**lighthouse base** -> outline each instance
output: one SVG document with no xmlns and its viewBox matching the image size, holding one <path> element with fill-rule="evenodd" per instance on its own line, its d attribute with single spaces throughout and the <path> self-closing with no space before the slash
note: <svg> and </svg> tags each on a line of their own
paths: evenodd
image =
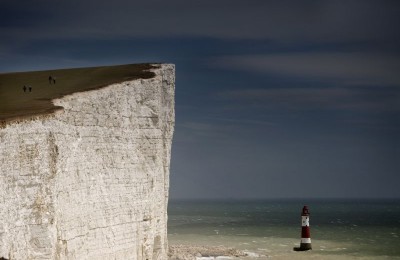
<svg viewBox="0 0 400 260">
<path fill-rule="evenodd" d="M 312 248 L 311 243 L 302 243 L 301 242 L 300 247 L 296 247 L 292 249 L 295 251 L 305 251 L 312 250 Z"/>
</svg>

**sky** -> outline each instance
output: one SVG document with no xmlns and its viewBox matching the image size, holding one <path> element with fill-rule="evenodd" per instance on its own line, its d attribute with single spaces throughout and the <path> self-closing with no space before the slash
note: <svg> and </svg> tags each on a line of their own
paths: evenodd
<svg viewBox="0 0 400 260">
<path fill-rule="evenodd" d="M 250 0 L 152 0 L 140 1 L 124 0 L 102 1 L 87 0 L 29 1 L 0 0 L 0 73 L 8 72 L 152 62 L 174 63 L 176 67 L 176 121 L 172 152 L 170 183 L 170 199 L 194 199 L 359 198 L 400 198 L 400 2 L 381 0 L 321 0 L 317 1 L 299 0 L 288 1 Z"/>
</svg>

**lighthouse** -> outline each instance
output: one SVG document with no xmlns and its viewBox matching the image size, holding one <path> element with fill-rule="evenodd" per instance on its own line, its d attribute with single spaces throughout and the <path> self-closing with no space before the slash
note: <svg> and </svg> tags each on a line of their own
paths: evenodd
<svg viewBox="0 0 400 260">
<path fill-rule="evenodd" d="M 309 215 L 310 217 L 309 211 L 307 206 L 304 206 L 302 210 L 301 219 L 302 217 L 302 225 L 301 240 L 300 247 L 297 247 L 293 249 L 296 251 L 305 251 L 310 250 L 312 249 L 311 244 L 310 232 L 309 221 Z"/>
</svg>

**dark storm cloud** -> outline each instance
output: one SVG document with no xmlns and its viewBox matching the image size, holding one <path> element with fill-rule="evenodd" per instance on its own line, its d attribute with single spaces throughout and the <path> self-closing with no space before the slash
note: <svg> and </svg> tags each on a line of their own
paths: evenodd
<svg viewBox="0 0 400 260">
<path fill-rule="evenodd" d="M 239 70 L 255 71 L 263 73 L 279 74 L 285 76 L 293 76 L 313 80 L 332 80 L 345 85 L 400 85 L 400 75 L 399 71 L 400 65 L 400 54 L 361 52 L 302 52 L 300 53 L 284 53 L 265 55 L 249 55 L 225 57 L 221 57 L 217 58 L 214 64 L 220 67 Z"/>
<path fill-rule="evenodd" d="M 8 14 L 1 17 L 1 24 L 11 27 L 24 29 L 23 33 L 31 38 L 40 37 L 58 38 L 75 37 L 83 38 L 90 37 L 126 37 L 193 36 L 198 37 L 271 39 L 276 41 L 323 42 L 359 41 L 385 38 L 399 41 L 399 33 L 395 25 L 399 23 L 400 19 L 398 15 L 399 5 L 396 1 L 260 1 L 218 0 L 186 1 L 182 0 L 166 1 L 122 1 L 52 1 L 45 0 L 41 1 L 3 1 L 0 7 Z M 33 28 L 25 28 L 26 22 L 21 21 L 41 19 L 47 23 L 33 23 Z"/>
<path fill-rule="evenodd" d="M 46 26 L 50 18 L 55 18 L 51 12 L 50 13 L 44 4 L 39 1 L 29 4 L 28 2 L 26 6 L 21 6 L 21 2 L 17 3 L 14 1 L 9 1 L 5 0 L 5 1 L 0 2 L 0 29 L 15 29 L 22 28 L 26 29 L 33 28 L 41 26 Z"/>
<path fill-rule="evenodd" d="M 390 111 L 400 111 L 400 89 L 393 88 L 382 91 L 380 89 L 362 88 L 308 88 L 299 87 L 295 88 L 279 88 L 257 89 L 244 89 L 228 91 L 219 94 L 220 97 L 232 100 L 236 102 L 258 102 L 267 106 L 274 105 L 281 109 L 300 110 L 320 109 L 335 110 L 350 110 L 375 112 Z"/>
</svg>

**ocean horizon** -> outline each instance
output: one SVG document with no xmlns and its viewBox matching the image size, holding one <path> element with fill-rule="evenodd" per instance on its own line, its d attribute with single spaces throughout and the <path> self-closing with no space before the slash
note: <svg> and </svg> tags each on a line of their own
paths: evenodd
<svg viewBox="0 0 400 260">
<path fill-rule="evenodd" d="M 169 201 L 168 216 L 168 236 L 170 245 L 191 245 L 232 247 L 249 253 L 250 258 L 264 259 L 268 258 L 285 259 L 301 259 L 305 257 L 315 257 L 319 259 L 345 259 L 349 258 L 366 259 L 400 259 L 400 199 L 310 199 L 305 199 L 174 199 Z M 308 205 L 310 212 L 310 222 L 311 238 L 313 250 L 306 252 L 294 252 L 293 247 L 299 246 L 301 234 L 301 210 L 304 205 Z"/>
</svg>

